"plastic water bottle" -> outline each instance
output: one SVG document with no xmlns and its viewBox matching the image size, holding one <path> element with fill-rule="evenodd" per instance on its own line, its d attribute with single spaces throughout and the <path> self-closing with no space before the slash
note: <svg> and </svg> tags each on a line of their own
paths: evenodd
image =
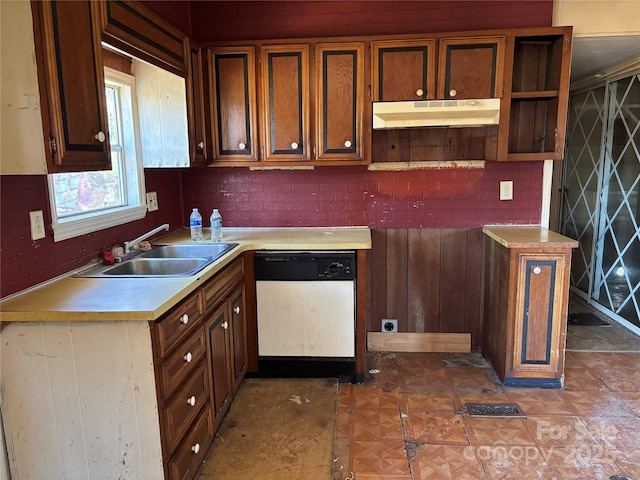
<svg viewBox="0 0 640 480">
<path fill-rule="evenodd" d="M 202 217 L 197 208 L 193 208 L 190 218 L 190 228 L 191 240 L 196 241 L 203 241 L 202 222 Z"/>
<path fill-rule="evenodd" d="M 223 242 L 222 223 L 222 218 L 218 210 L 219 209 L 214 209 L 211 215 L 210 220 L 211 234 L 211 238 L 212 242 Z"/>
</svg>

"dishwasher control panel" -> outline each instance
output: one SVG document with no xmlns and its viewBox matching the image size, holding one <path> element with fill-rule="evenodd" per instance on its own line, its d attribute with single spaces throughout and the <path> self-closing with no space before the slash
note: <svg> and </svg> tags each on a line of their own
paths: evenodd
<svg viewBox="0 0 640 480">
<path fill-rule="evenodd" d="M 354 280 L 356 268 L 355 263 L 355 252 L 275 252 L 255 253 L 255 280 L 288 280 L 292 281 L 299 280 Z"/>
</svg>

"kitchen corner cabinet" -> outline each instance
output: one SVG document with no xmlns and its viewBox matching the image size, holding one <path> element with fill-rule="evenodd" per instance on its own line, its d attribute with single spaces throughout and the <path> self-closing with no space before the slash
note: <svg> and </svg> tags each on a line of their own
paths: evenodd
<svg viewBox="0 0 640 480">
<path fill-rule="evenodd" d="M 309 46 L 305 44 L 284 46 L 270 45 L 264 46 L 260 49 L 261 81 L 261 90 L 263 155 L 264 161 L 299 161 L 306 162 L 311 159 L 310 131 L 309 80 Z"/>
<path fill-rule="evenodd" d="M 505 50 L 505 36 L 480 36 L 478 37 L 444 38 L 439 40 L 438 85 L 438 99 L 477 99 L 502 97 L 502 91 Z"/>
<path fill-rule="evenodd" d="M 515 161 L 548 160 L 562 160 L 564 155 L 564 147 L 569 91 L 572 27 L 551 27 L 553 28 L 519 30 L 508 38 L 505 84 L 505 94 L 501 103 L 498 159 Z"/>
<path fill-rule="evenodd" d="M 367 149 L 364 139 L 364 88 L 367 82 L 364 76 L 364 42 L 352 43 L 320 43 L 315 46 L 316 74 L 315 90 L 316 94 L 316 159 L 321 163 L 335 162 L 337 164 L 348 162 L 353 164 L 365 163 Z"/>
<path fill-rule="evenodd" d="M 100 3 L 91 1 L 42 1 L 31 3 L 34 17 L 34 33 L 38 66 L 42 71 L 40 79 L 45 150 L 49 152 L 48 164 L 49 173 L 92 170 L 107 170 L 111 168 L 101 41 L 101 24 Z"/>
<path fill-rule="evenodd" d="M 539 227 L 484 227 L 485 239 L 485 287 L 482 350 L 485 357 L 489 360 L 501 381 L 507 386 L 562 388 L 564 381 L 564 364 L 571 250 L 577 246 L 576 241 Z"/>
<path fill-rule="evenodd" d="M 205 112 L 205 101 L 203 81 L 204 77 L 202 51 L 201 47 L 193 41 L 189 41 L 188 73 L 187 78 L 187 105 L 189 132 L 189 145 L 191 166 L 205 166 L 208 158 L 208 144 L 206 131 Z"/>
<path fill-rule="evenodd" d="M 233 165 L 239 162 L 258 162 L 258 147 L 256 123 L 256 99 L 255 46 L 242 47 L 224 47 L 208 48 L 207 53 L 209 80 L 210 110 L 212 129 L 213 155 L 211 165 Z"/>
<path fill-rule="evenodd" d="M 404 40 L 373 41 L 371 45 L 373 78 L 372 85 L 372 96 L 375 101 L 404 101 L 434 99 L 436 95 L 435 81 L 436 63 L 436 42 L 433 38 L 423 40 Z"/>
</svg>

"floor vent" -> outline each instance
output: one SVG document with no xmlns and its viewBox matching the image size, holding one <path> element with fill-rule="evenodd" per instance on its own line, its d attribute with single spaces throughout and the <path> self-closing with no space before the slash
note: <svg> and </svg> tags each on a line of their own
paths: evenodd
<svg viewBox="0 0 640 480">
<path fill-rule="evenodd" d="M 598 316 L 593 313 L 589 312 L 579 312 L 575 313 L 569 313 L 567 321 L 568 325 L 585 326 L 610 326 L 610 324 L 605 321 L 601 320 Z"/>
<path fill-rule="evenodd" d="M 526 416 L 522 409 L 516 404 L 484 404 L 468 403 L 463 405 L 465 410 L 472 417 L 506 418 L 526 418 Z"/>
</svg>

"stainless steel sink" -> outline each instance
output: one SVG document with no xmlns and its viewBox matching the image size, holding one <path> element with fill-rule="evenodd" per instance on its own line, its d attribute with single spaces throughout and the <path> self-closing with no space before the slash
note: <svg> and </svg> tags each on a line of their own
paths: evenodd
<svg viewBox="0 0 640 480">
<path fill-rule="evenodd" d="M 212 243 L 214 244 L 182 245 L 169 245 L 157 246 L 148 251 L 142 253 L 136 258 L 193 258 L 197 257 L 202 258 L 212 258 L 215 260 L 238 245 L 237 243 Z"/>
<path fill-rule="evenodd" d="M 146 277 L 155 276 L 188 276 L 194 274 L 213 261 L 211 258 L 135 258 L 118 265 L 110 268 L 101 273 L 102 275 L 109 276 L 142 276 Z"/>
<path fill-rule="evenodd" d="M 148 278 L 153 277 L 181 277 L 194 275 L 238 245 L 237 243 L 217 243 L 213 244 L 187 245 L 170 245 L 158 246 L 149 251 L 140 253 L 133 258 L 111 267 L 99 266 L 76 274 L 75 277 L 99 277 L 103 278 L 140 277 Z"/>
</svg>

